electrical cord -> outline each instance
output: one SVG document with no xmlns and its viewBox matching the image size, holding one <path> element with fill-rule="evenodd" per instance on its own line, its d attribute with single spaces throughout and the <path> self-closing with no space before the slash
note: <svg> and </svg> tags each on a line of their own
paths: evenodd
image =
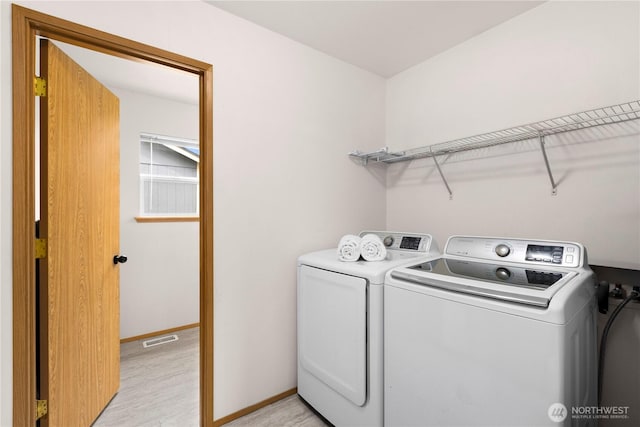
<svg viewBox="0 0 640 427">
<path fill-rule="evenodd" d="M 598 406 L 601 406 L 602 393 L 604 366 L 606 343 L 609 330 L 613 322 L 619 313 L 624 307 L 628 303 L 632 300 L 640 297 L 640 293 L 634 288 L 629 294 L 615 309 L 610 316 L 603 330 L 601 339 L 599 359 L 598 374 Z"/>
</svg>

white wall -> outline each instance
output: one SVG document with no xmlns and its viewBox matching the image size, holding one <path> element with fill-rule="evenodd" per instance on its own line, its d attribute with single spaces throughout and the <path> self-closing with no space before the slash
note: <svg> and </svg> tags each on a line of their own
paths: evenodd
<svg viewBox="0 0 640 427">
<path fill-rule="evenodd" d="M 354 148 L 375 150 L 384 144 L 384 80 L 200 2 L 154 2 L 152 9 L 147 2 L 20 2 L 27 7 L 214 64 L 215 284 L 215 415 L 216 419 L 296 386 L 295 293 L 296 257 L 304 252 L 334 246 L 341 235 L 365 228 L 384 228 L 385 184 L 380 175 L 354 165 L 345 154 Z M 11 137 L 10 97 L 2 96 L 1 215 L 2 250 L 0 269 L 2 276 L 0 344 L 2 348 L 1 385 L 2 396 L 0 425 L 11 426 L 11 313 L 10 241 Z M 10 7 L 2 2 L 1 64 L 2 94 L 10 94 Z"/>
<path fill-rule="evenodd" d="M 198 140 L 198 106 L 169 100 L 122 89 L 111 88 L 120 100 L 121 136 L 120 174 L 121 178 L 120 186 L 121 252 L 129 257 L 128 262 L 120 266 L 121 337 L 126 338 L 199 322 L 199 228 L 197 222 L 173 222 L 137 223 L 134 218 L 139 215 L 139 176 L 140 132 L 187 138 Z M 194 75 L 194 92 L 198 90 L 197 79 Z"/>
<path fill-rule="evenodd" d="M 546 3 L 390 79 L 387 84 L 387 145 L 396 150 L 436 143 L 524 124 L 589 109 L 640 99 L 639 34 L 639 2 L 551 2 Z M 442 246 L 452 234 L 496 235 L 579 241 L 587 246 L 592 264 L 640 269 L 640 161 L 639 128 L 637 122 L 613 129 L 600 128 L 548 137 L 548 154 L 553 173 L 559 184 L 557 196 L 551 196 L 551 188 L 537 140 L 458 154 L 442 160 L 443 171 L 454 193 L 451 201 L 431 158 L 395 165 L 388 170 L 387 228 L 418 230 L 433 233 Z"/>
</svg>

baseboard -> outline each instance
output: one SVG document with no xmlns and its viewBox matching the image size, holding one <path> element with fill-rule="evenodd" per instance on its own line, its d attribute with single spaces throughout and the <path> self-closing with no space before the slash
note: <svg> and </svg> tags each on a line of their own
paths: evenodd
<svg viewBox="0 0 640 427">
<path fill-rule="evenodd" d="M 214 427 L 218 427 L 237 419 L 285 398 L 292 395 L 297 393 L 297 387 L 271 397 L 241 410 L 226 416 L 214 421 L 213 424 Z"/>
<path fill-rule="evenodd" d="M 199 327 L 200 323 L 195 323 L 168 329 L 149 333 L 137 336 L 130 337 L 126 338 L 120 340 L 120 343 L 125 343 L 144 339 L 179 331 L 189 329 L 196 327 Z"/>
</svg>

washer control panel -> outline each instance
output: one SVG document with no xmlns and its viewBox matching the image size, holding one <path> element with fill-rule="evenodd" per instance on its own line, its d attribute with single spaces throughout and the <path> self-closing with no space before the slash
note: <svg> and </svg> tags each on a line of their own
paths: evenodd
<svg viewBox="0 0 640 427">
<path fill-rule="evenodd" d="M 415 253 L 426 253 L 437 250 L 436 246 L 431 235 L 427 234 L 395 232 L 377 231 L 363 231 L 359 234 L 360 238 L 367 234 L 374 234 L 378 236 L 386 248 L 390 250 L 408 251 Z"/>
<path fill-rule="evenodd" d="M 445 250 L 446 254 L 497 261 L 496 260 L 508 261 L 529 264 L 536 264 L 569 267 L 579 267 L 583 265 L 584 259 L 584 249 L 580 244 L 569 242 L 541 241 L 520 239 L 465 236 L 451 236 L 448 241 Z"/>
</svg>

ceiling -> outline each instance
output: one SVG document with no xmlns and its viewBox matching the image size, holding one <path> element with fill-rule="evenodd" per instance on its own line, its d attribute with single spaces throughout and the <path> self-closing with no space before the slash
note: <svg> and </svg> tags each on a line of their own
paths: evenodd
<svg viewBox="0 0 640 427">
<path fill-rule="evenodd" d="M 330 55 L 384 77 L 392 76 L 543 3 L 542 1 L 396 1 L 392 0 L 366 1 L 223 1 L 205 0 L 207 3 Z M 56 42 L 74 59 L 105 85 L 146 93 L 192 104 L 198 103 L 198 78 L 192 74 L 150 63 L 135 62 Z"/>
<path fill-rule="evenodd" d="M 226 1 L 204 0 L 208 3 L 311 47 L 386 78 L 390 77 L 543 3 L 542 1 L 381 1 Z"/>
</svg>

